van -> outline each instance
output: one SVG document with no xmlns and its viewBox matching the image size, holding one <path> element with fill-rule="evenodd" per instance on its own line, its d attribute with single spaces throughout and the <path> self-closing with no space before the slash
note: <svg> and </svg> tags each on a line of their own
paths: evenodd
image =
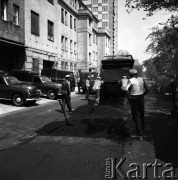
<svg viewBox="0 0 178 180">
<path fill-rule="evenodd" d="M 47 98 L 52 99 L 56 99 L 61 96 L 61 84 L 52 82 L 48 77 L 39 75 L 39 73 L 33 71 L 21 70 L 11 70 L 9 73 L 9 75 L 13 75 L 14 76 L 21 81 L 27 82 L 32 85 L 36 86 L 37 88 L 41 90 L 42 95 L 47 96 Z"/>
<path fill-rule="evenodd" d="M 72 71 L 68 71 L 55 69 L 49 68 L 44 68 L 46 69 L 42 69 L 41 74 L 50 78 L 51 78 L 52 83 L 53 82 L 60 83 L 62 84 L 63 80 L 64 80 L 66 75 L 70 75 L 69 79 L 71 86 L 71 91 L 74 91 L 75 90 L 75 86 L 76 82 L 75 83 L 74 73 Z"/>
</svg>

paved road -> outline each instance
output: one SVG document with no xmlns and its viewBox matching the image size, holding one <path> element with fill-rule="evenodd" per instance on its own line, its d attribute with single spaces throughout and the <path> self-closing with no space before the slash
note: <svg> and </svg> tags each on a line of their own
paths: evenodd
<svg viewBox="0 0 178 180">
<path fill-rule="evenodd" d="M 22 144 L 0 152 L 0 176 L 5 180 L 11 179 L 24 180 L 33 179 L 38 180 L 42 179 L 65 180 L 71 179 L 78 180 L 105 180 L 104 176 L 106 171 L 105 163 L 105 159 L 109 157 L 117 158 L 118 161 L 121 158 L 127 158 L 123 166 L 123 170 L 127 173 L 130 163 L 137 163 L 142 168 L 142 163 L 154 163 L 156 158 L 162 163 L 173 163 L 177 169 L 178 152 L 177 133 L 177 122 L 170 117 L 170 102 L 160 99 L 158 95 L 154 93 L 150 93 L 146 99 L 146 134 L 154 137 L 151 139 L 149 138 L 144 141 L 125 139 L 117 137 L 117 131 L 113 135 L 115 136 L 108 136 L 106 129 L 108 128 L 107 123 L 116 123 L 114 116 L 114 112 L 121 113 L 116 107 L 116 111 L 106 109 L 102 106 L 94 107 L 95 111 L 91 113 L 90 107 L 81 95 L 73 97 L 73 103 L 74 107 L 79 107 L 78 113 L 72 115 L 73 119 L 72 126 L 64 126 L 54 129 L 58 124 L 60 126 L 64 119 L 59 111 L 58 102 L 43 105 L 11 114 L 2 118 L 4 126 L 1 130 L 5 129 L 7 126 L 11 129 L 15 129 L 8 134 L 18 135 L 17 131 L 24 135 L 35 131 L 33 130 L 43 126 L 38 132 L 38 136 L 33 139 L 26 141 Z M 153 168 L 151 168 L 149 174 L 149 180 L 155 179 L 153 176 Z M 158 171 L 160 175 L 164 167 Z M 118 179 L 121 179 L 118 173 Z M 20 126 L 22 122 L 23 127 Z M 120 110 L 123 112 L 126 110 Z"/>
<path fill-rule="evenodd" d="M 0 115 L 0 149 L 2 149 L 10 147 L 17 143 L 19 143 L 19 141 L 27 136 L 31 136 L 35 135 L 35 130 L 39 129 L 39 128 L 48 123 L 54 121 L 64 121 L 64 117 L 62 113 L 59 110 L 61 109 L 58 101 L 50 100 L 42 100 L 44 101 L 40 103 L 35 106 L 18 108 L 14 107 L 11 110 L 11 106 L 9 112 L 10 113 L 5 113 L 2 115 Z M 87 103 L 86 101 L 82 100 L 83 101 L 78 101 L 78 100 L 83 98 L 83 95 L 78 95 L 74 93 L 73 92 L 72 98 L 72 102 L 73 108 L 77 107 L 83 103 Z M 67 113 L 68 116 L 70 116 L 70 113 Z"/>
</svg>

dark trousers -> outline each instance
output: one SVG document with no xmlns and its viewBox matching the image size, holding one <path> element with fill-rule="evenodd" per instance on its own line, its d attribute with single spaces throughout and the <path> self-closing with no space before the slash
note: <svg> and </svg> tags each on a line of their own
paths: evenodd
<svg viewBox="0 0 178 180">
<path fill-rule="evenodd" d="M 86 87 L 86 99 L 88 100 L 89 99 L 89 95 L 90 89 L 89 87 Z"/>
<path fill-rule="evenodd" d="M 70 96 L 68 94 L 64 93 L 63 95 L 62 93 L 62 105 L 65 112 L 65 107 L 67 103 L 68 110 L 71 111 L 72 107 L 71 109 L 71 105 Z"/>
<path fill-rule="evenodd" d="M 142 95 L 134 95 L 136 96 L 131 96 L 130 102 L 132 115 L 133 121 L 135 122 L 136 126 L 136 134 L 139 135 L 143 135 L 144 133 L 145 126 L 144 117 L 144 96 Z"/>
</svg>

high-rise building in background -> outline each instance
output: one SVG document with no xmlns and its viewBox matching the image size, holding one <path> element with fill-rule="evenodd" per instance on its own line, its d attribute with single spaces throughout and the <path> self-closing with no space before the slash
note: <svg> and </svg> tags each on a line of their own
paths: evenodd
<svg viewBox="0 0 178 180">
<path fill-rule="evenodd" d="M 101 27 L 106 28 L 109 32 L 111 36 L 110 43 L 110 54 L 112 55 L 116 54 L 118 47 L 118 0 L 82 0 L 84 4 L 88 7 L 88 9 L 92 11 L 92 12 L 96 17 L 99 21 L 98 27 L 100 28 Z"/>
</svg>

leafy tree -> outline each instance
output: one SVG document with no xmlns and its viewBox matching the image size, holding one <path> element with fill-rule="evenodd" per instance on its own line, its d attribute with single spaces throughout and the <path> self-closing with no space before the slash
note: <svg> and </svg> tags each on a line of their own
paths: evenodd
<svg viewBox="0 0 178 180">
<path fill-rule="evenodd" d="M 178 58 L 177 60 L 178 48 L 178 16 L 172 16 L 166 23 L 158 24 L 160 25 L 153 28 L 152 27 L 152 31 L 147 38 L 148 40 L 149 38 L 151 42 L 148 46 L 146 50 L 147 53 L 151 53 L 154 58 L 155 65 L 156 69 L 165 70 L 170 72 L 172 71 L 173 72 L 178 71 L 178 66 L 174 66 L 177 64 Z M 162 69 L 158 68 L 161 64 Z"/>
<path fill-rule="evenodd" d="M 138 10 L 143 9 L 143 10 L 148 12 L 147 14 L 148 16 L 152 16 L 155 11 L 163 9 L 171 12 L 176 11 L 177 11 L 178 7 L 178 1 L 176 0 L 126 0 L 126 5 L 124 6 L 128 7 L 129 10 L 138 9 Z"/>
</svg>

